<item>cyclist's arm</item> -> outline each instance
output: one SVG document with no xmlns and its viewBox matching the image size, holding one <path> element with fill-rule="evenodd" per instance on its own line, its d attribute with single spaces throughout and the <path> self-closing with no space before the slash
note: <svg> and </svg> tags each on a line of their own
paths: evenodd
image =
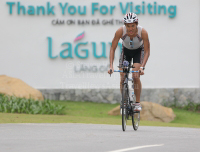
<svg viewBox="0 0 200 152">
<path fill-rule="evenodd" d="M 144 29 L 142 29 L 142 37 L 144 45 L 144 60 L 141 66 L 144 67 L 145 67 L 145 66 L 150 55 L 150 44 L 147 31 Z"/>
<path fill-rule="evenodd" d="M 110 68 L 113 69 L 113 64 L 115 52 L 117 46 L 119 41 L 122 36 L 123 32 L 123 28 L 121 28 L 123 27 L 119 28 L 116 32 L 114 37 L 112 41 L 112 45 L 110 49 Z"/>
</svg>

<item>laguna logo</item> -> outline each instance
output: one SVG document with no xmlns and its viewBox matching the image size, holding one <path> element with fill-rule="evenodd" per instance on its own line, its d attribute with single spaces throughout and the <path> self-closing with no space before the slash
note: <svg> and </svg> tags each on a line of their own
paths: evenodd
<svg viewBox="0 0 200 152">
<path fill-rule="evenodd" d="M 101 42 L 101 49 L 102 47 L 101 53 L 97 53 L 97 43 L 95 42 L 77 42 L 84 39 L 83 38 L 85 37 L 85 32 L 82 32 L 76 36 L 74 40 L 74 43 L 69 42 L 65 42 L 61 43 L 61 46 L 66 48 L 62 50 L 61 50 L 59 54 L 55 54 L 53 49 L 52 46 L 53 42 L 53 38 L 51 37 L 47 37 L 48 41 L 48 57 L 52 59 L 58 58 L 60 55 L 60 58 L 67 59 L 72 59 L 75 57 L 82 59 L 84 59 L 90 57 L 91 55 L 92 54 L 94 58 L 100 59 L 101 58 L 107 58 L 106 52 L 106 48 L 109 44 L 109 48 L 112 44 L 111 42 Z M 122 43 L 118 43 L 118 47 L 120 52 L 118 53 L 120 54 L 122 50 Z M 91 46 L 88 45 L 92 45 L 92 48 L 90 50 Z"/>
<path fill-rule="evenodd" d="M 83 32 L 79 34 L 74 40 L 74 42 L 75 42 L 85 37 L 84 36 L 85 34 L 84 33 L 86 32 Z"/>
</svg>

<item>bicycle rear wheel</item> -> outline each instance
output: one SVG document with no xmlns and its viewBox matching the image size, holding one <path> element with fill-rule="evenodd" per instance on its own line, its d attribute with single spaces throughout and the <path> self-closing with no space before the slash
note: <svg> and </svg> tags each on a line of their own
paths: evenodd
<svg viewBox="0 0 200 152">
<path fill-rule="evenodd" d="M 122 106 L 122 130 L 125 131 L 126 130 L 127 116 L 128 112 L 127 114 L 127 107 L 126 109 L 128 96 L 127 90 L 127 86 L 125 84 L 122 91 L 122 104 L 121 102 Z"/>
<path fill-rule="evenodd" d="M 140 112 L 133 112 L 132 118 L 132 122 L 133 128 L 135 131 L 138 129 L 140 121 Z"/>
</svg>

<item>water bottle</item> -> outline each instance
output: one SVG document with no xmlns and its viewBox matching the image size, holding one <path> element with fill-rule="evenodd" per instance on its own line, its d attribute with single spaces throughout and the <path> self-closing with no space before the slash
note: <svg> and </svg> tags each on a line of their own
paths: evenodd
<svg viewBox="0 0 200 152">
<path fill-rule="evenodd" d="M 134 108 L 135 97 L 134 90 L 134 85 L 132 85 L 130 91 L 130 103 L 132 108 Z"/>
<path fill-rule="evenodd" d="M 130 90 L 129 96 L 130 98 L 131 103 L 133 103 L 134 99 L 134 92 L 133 85 Z"/>
</svg>

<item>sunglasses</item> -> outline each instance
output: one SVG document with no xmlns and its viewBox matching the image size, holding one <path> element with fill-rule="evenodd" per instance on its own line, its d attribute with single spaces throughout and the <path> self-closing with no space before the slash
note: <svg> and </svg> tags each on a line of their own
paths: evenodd
<svg viewBox="0 0 200 152">
<path fill-rule="evenodd" d="M 133 41 L 131 39 L 129 44 L 132 49 L 134 45 L 133 46 Z"/>
</svg>

